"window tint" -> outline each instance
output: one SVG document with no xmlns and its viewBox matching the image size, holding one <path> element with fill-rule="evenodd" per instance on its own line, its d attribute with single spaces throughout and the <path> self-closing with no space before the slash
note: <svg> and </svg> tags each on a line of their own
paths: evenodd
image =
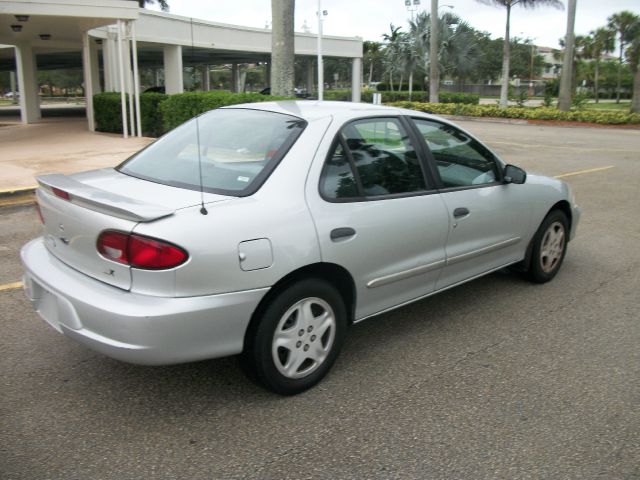
<svg viewBox="0 0 640 480">
<path fill-rule="evenodd" d="M 397 119 L 372 119 L 359 121 L 346 125 L 341 134 L 347 146 L 360 180 L 364 196 L 374 196 L 422 191 L 426 189 L 423 173 L 415 151 L 405 131 Z"/>
<path fill-rule="evenodd" d="M 480 185 L 494 183 L 498 179 L 497 166 L 494 157 L 487 149 L 464 133 L 453 127 L 436 122 L 414 119 L 414 122 L 427 143 L 435 159 L 440 176 L 445 187 L 456 187 Z"/>
<path fill-rule="evenodd" d="M 270 112 L 245 109 L 219 109 L 207 113 L 180 126 L 122 164 L 118 169 L 125 174 L 163 184 L 196 190 L 200 190 L 200 180 L 205 191 L 230 195 L 241 195 L 256 189 L 304 128 L 306 122 L 293 116 Z"/>
<path fill-rule="evenodd" d="M 339 142 L 334 151 L 328 158 L 324 166 L 323 177 L 321 188 L 322 193 L 325 197 L 334 199 L 359 197 L 356 181 L 354 177 L 348 157 L 342 145 Z"/>
</svg>

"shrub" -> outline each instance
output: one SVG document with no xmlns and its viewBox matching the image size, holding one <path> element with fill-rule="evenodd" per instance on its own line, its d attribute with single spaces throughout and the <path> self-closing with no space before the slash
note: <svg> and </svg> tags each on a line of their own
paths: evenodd
<svg viewBox="0 0 640 480">
<path fill-rule="evenodd" d="M 432 103 L 406 102 L 396 102 L 389 105 L 441 115 L 454 115 L 480 117 L 509 118 L 531 120 L 550 120 L 584 122 L 613 125 L 632 124 L 640 124 L 640 114 L 615 111 L 579 110 L 563 112 L 555 108 L 543 107 L 514 107 L 502 108 L 492 105 L 480 105 Z"/>
<path fill-rule="evenodd" d="M 212 91 L 208 92 L 190 92 L 172 95 L 167 98 L 160 106 L 160 110 L 162 114 L 164 130 L 167 131 L 172 129 L 199 114 L 214 109 L 229 105 L 280 100 L 285 99 L 282 97 L 278 97 L 256 93 L 232 93 L 224 91 Z"/>
<path fill-rule="evenodd" d="M 94 95 L 93 99 L 94 111 L 94 116 L 97 131 L 114 133 L 118 133 L 122 132 L 121 96 L 119 92 L 107 92 Z M 163 133 L 162 122 L 160 110 L 161 103 L 167 99 L 167 95 L 159 93 L 144 93 L 140 95 L 140 109 L 142 133 L 147 136 L 158 136 Z M 127 118 L 129 118 L 129 104 L 128 95 L 125 95 Z"/>
<path fill-rule="evenodd" d="M 144 93 L 140 95 L 141 124 L 143 135 L 157 137 L 183 123 L 187 120 L 199 114 L 222 106 L 246 103 L 270 101 L 284 99 L 280 97 L 268 96 L 255 93 L 244 93 L 236 94 L 224 91 L 213 91 L 211 92 L 192 92 L 173 95 L 167 95 L 159 93 Z M 104 132 L 122 133 L 121 96 L 119 92 L 106 92 L 94 95 L 94 117 L 96 124 L 96 130 Z M 125 95 L 127 115 L 127 120 L 129 113 L 128 96 Z"/>
<path fill-rule="evenodd" d="M 479 104 L 480 96 L 475 94 L 459 93 L 441 92 L 439 95 L 441 103 L 452 103 Z M 324 92 L 324 100 L 351 101 L 351 90 L 328 90 Z M 388 103 L 388 102 L 409 101 L 409 91 L 398 92 L 384 91 L 381 92 L 383 102 Z M 429 98 L 429 92 L 418 90 L 412 92 L 412 101 L 417 102 L 428 102 Z M 364 91 L 361 95 L 362 102 L 367 103 L 371 103 L 373 99 L 373 91 Z"/>
</svg>

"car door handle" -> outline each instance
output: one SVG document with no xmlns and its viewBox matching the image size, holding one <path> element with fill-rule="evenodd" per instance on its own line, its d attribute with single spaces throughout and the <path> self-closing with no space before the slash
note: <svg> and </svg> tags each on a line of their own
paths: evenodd
<svg viewBox="0 0 640 480">
<path fill-rule="evenodd" d="M 467 208 L 461 207 L 454 209 L 453 216 L 456 218 L 460 218 L 469 215 L 470 211 Z"/>
<path fill-rule="evenodd" d="M 342 239 L 354 236 L 356 232 L 353 228 L 347 227 L 338 228 L 331 230 L 330 237 L 332 241 L 336 241 Z"/>
</svg>

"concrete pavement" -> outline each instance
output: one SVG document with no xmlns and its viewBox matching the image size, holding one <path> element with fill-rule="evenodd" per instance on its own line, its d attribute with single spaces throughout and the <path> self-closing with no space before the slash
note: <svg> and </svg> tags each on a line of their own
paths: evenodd
<svg viewBox="0 0 640 480">
<path fill-rule="evenodd" d="M 330 375 L 317 387 L 295 398 L 280 398 L 265 392 L 245 379 L 233 358 L 156 368 L 127 365 L 89 351 L 53 331 L 35 315 L 20 289 L 0 292 L 3 332 L 0 336 L 2 391 L 0 398 L 0 476 L 9 480 L 93 478 L 104 480 L 217 478 L 224 479 L 497 479 L 631 479 L 640 478 L 640 303 L 640 218 L 636 212 L 640 199 L 640 135 L 635 131 L 458 122 L 490 144 L 506 161 L 549 175 L 591 171 L 567 177 L 584 211 L 576 239 L 570 243 L 564 266 L 552 283 L 534 286 L 511 274 L 498 273 L 351 327 L 343 352 Z M 18 248 L 41 231 L 33 207 L 13 207 L 0 213 L 0 283 L 7 284 L 20 279 Z"/>
<path fill-rule="evenodd" d="M 2 172 L 0 179 L 0 192 L 35 186 L 35 176 L 46 173 L 70 173 L 97 168 L 115 166 L 152 141 L 154 139 L 131 137 L 124 140 L 121 135 L 89 132 L 85 118 L 46 118 L 40 123 L 27 125 L 17 124 L 8 120 L 0 119 L 0 168 Z"/>
</svg>

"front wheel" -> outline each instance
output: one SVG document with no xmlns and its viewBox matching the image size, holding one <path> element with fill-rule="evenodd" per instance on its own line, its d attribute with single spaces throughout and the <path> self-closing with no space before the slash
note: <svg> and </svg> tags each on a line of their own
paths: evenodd
<svg viewBox="0 0 640 480">
<path fill-rule="evenodd" d="M 530 268 L 528 273 L 531 280 L 537 283 L 544 283 L 549 281 L 555 277 L 561 266 L 566 253 L 568 229 L 568 221 L 566 215 L 561 211 L 555 210 L 550 213 L 546 217 L 539 228 L 533 240 L 533 244 Z"/>
<path fill-rule="evenodd" d="M 269 303 L 248 333 L 242 359 L 256 379 L 270 390 L 283 395 L 290 395 L 302 392 L 318 383 L 327 373 L 337 358 L 343 342 L 346 331 L 346 312 L 343 299 L 336 289 L 327 282 L 317 279 L 304 279 L 288 286 Z"/>
</svg>

